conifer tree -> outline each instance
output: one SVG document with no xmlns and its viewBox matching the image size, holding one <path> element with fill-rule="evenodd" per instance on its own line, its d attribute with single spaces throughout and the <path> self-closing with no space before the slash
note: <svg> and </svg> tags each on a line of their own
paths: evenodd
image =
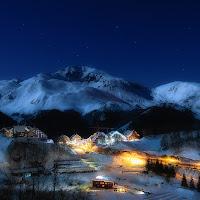
<svg viewBox="0 0 200 200">
<path fill-rule="evenodd" d="M 187 180 L 185 174 L 183 174 L 181 185 L 181 186 L 186 187 L 188 187 Z"/>
<path fill-rule="evenodd" d="M 150 161 L 150 159 L 149 158 L 147 159 L 146 168 L 147 172 L 151 171 L 150 170 L 150 164 L 151 166 Z"/>
<path fill-rule="evenodd" d="M 197 185 L 197 189 L 200 193 L 200 175 L 198 181 Z"/>
<path fill-rule="evenodd" d="M 190 183 L 190 189 L 195 189 L 194 181 L 193 178 L 191 178 Z"/>
<path fill-rule="evenodd" d="M 160 164 L 157 158 L 155 165 L 155 168 L 154 169 L 156 173 L 160 174 Z"/>
</svg>

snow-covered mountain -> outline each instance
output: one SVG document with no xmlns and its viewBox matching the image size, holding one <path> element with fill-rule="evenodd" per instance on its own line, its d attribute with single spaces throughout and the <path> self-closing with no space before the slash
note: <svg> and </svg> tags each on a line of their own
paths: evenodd
<svg viewBox="0 0 200 200">
<path fill-rule="evenodd" d="M 175 82 L 169 83 L 158 87 L 152 90 L 152 95 L 156 104 L 163 103 L 171 103 L 176 104 L 182 107 L 186 108 L 190 110 L 194 113 L 199 117 L 200 115 L 200 84 L 196 83 L 188 82 L 183 82 L 177 81 Z"/>
<path fill-rule="evenodd" d="M 137 84 L 131 83 L 119 78 L 117 78 L 102 71 L 93 68 L 76 66 L 74 67 L 68 67 L 65 69 L 52 74 L 39 74 L 27 80 L 21 81 L 15 79 L 6 81 L 0 81 L 0 111 L 11 116 L 13 113 L 26 114 L 35 114 L 42 110 L 49 110 L 56 109 L 62 111 L 72 109 L 81 113 L 81 114 L 85 114 L 95 110 L 102 109 L 103 107 L 110 108 L 116 107 L 123 110 L 130 110 L 137 106 L 144 108 L 151 106 L 154 103 L 151 101 L 150 90 Z"/>
<path fill-rule="evenodd" d="M 74 110 L 84 115 L 92 111 L 97 110 L 101 112 L 105 110 L 117 110 L 128 111 L 137 108 L 145 109 L 163 103 L 168 103 L 180 106 L 182 108 L 186 108 L 191 110 L 198 116 L 200 116 L 200 84 L 187 82 L 174 82 L 160 86 L 151 90 L 137 84 L 126 81 L 120 78 L 117 78 L 103 71 L 88 67 L 73 66 L 75 67 L 67 67 L 66 69 L 60 70 L 52 74 L 39 74 L 29 79 L 22 81 L 16 79 L 0 81 L 0 111 L 10 116 L 16 113 L 28 115 L 32 114 L 36 114 L 41 111 L 56 109 L 61 111 L 70 110 Z"/>
</svg>

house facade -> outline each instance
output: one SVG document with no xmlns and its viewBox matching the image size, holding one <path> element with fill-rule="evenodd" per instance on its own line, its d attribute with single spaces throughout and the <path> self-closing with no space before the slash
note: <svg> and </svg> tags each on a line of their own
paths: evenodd
<svg viewBox="0 0 200 200">
<path fill-rule="evenodd" d="M 6 136 L 9 137 L 13 137 L 13 128 L 11 127 L 7 128 L 3 128 L 0 130 L 0 134 L 1 133 Z"/>
<path fill-rule="evenodd" d="M 128 141 L 132 141 L 140 139 L 140 135 L 134 130 L 133 131 L 126 135 L 126 137 Z"/>
<path fill-rule="evenodd" d="M 22 125 L 18 126 L 15 126 L 11 128 L 3 128 L 0 130 L 0 134 L 1 133 L 8 137 L 14 137 L 12 138 L 23 137 L 30 137 L 43 141 L 47 141 L 48 139 L 47 135 L 42 131 L 35 127 L 31 128 L 33 127 Z"/>
<path fill-rule="evenodd" d="M 70 138 L 69 137 L 65 135 L 61 135 L 58 139 L 57 143 L 63 145 L 68 144 L 70 142 Z"/>
</svg>

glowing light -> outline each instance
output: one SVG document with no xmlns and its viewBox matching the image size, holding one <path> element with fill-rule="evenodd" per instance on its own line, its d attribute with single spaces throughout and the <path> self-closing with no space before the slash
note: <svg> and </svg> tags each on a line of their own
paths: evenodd
<svg viewBox="0 0 200 200">
<path fill-rule="evenodd" d="M 168 163 L 177 163 L 181 162 L 177 159 L 172 157 L 167 157 L 162 160 Z"/>
<path fill-rule="evenodd" d="M 123 153 L 118 156 L 115 156 L 113 162 L 114 165 L 119 165 L 124 167 L 139 166 L 145 166 L 146 162 L 146 158 L 142 157 L 142 156 L 135 153 Z"/>
<path fill-rule="evenodd" d="M 72 141 L 70 143 L 71 148 L 72 148 L 78 153 L 85 153 L 94 151 L 93 148 L 93 146 L 91 142 L 87 140 L 83 139 L 82 140 Z"/>
<path fill-rule="evenodd" d="M 83 153 L 85 152 L 81 149 L 73 149 L 78 153 Z"/>
<path fill-rule="evenodd" d="M 144 163 L 144 161 L 140 159 L 136 158 L 131 158 L 131 163 L 134 165 L 143 165 Z"/>
<path fill-rule="evenodd" d="M 126 190 L 122 188 L 119 188 L 117 191 L 117 192 L 122 193 L 126 192 Z"/>
<path fill-rule="evenodd" d="M 136 191 L 137 194 L 146 194 L 142 191 Z"/>
<path fill-rule="evenodd" d="M 104 179 L 103 176 L 97 176 L 96 179 Z"/>
</svg>

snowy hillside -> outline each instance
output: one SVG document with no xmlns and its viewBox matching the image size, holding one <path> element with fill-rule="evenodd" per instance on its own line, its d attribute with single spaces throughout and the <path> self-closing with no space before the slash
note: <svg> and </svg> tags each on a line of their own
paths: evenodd
<svg viewBox="0 0 200 200">
<path fill-rule="evenodd" d="M 14 113 L 27 114 L 34 114 L 41 110 L 46 110 L 57 109 L 61 111 L 72 109 L 81 113 L 82 115 L 92 111 L 106 106 L 107 107 L 116 105 L 123 110 L 130 110 L 137 106 L 144 108 L 148 107 L 152 105 L 151 98 L 149 90 L 139 85 L 125 81 L 122 79 L 114 77 L 102 71 L 87 67 L 69 67 L 52 74 L 39 74 L 27 80 L 21 82 L 17 80 L 5 81 L 0 81 L 0 111 L 9 115 Z"/>
<path fill-rule="evenodd" d="M 5 156 L 8 147 L 13 140 L 12 138 L 6 137 L 5 137 L 0 134 L 0 170 L 3 166 L 4 165 L 5 165 L 7 161 L 6 158 L 6 154 Z"/>
<path fill-rule="evenodd" d="M 156 88 L 152 90 L 152 95 L 154 99 L 157 103 L 173 103 L 186 108 L 189 109 L 195 113 L 195 114 L 200 115 L 200 84 L 196 83 L 188 82 L 182 82 L 176 81 L 178 82 L 174 82 L 163 85 Z"/>
</svg>

